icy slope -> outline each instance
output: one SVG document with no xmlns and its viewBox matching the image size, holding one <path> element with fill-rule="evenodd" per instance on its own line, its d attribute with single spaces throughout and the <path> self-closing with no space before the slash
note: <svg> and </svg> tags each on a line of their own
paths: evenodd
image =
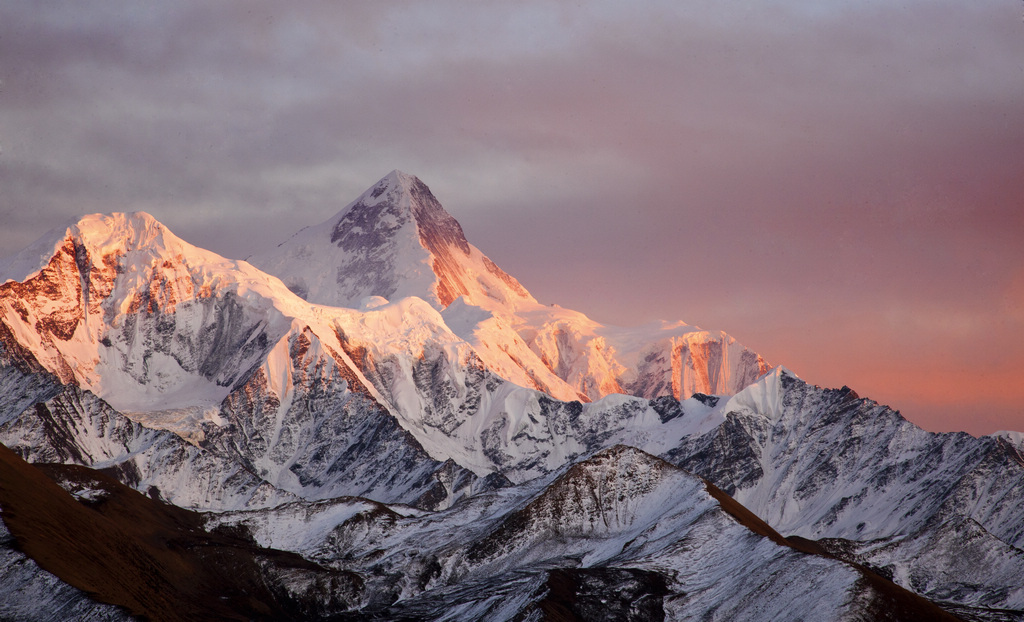
<svg viewBox="0 0 1024 622">
<path fill-rule="evenodd" d="M 855 552 L 853 558 L 876 568 L 899 584 L 938 602 L 947 602 L 979 608 L 1017 610 L 1019 618 L 1024 616 L 1024 586 L 1021 582 L 1021 573 L 1024 568 L 1024 551 L 996 538 L 976 521 L 955 512 L 942 512 L 923 528 L 909 535 L 857 543 L 841 543 Z"/>
<path fill-rule="evenodd" d="M 45 462 L 86 465 L 113 473 L 122 481 L 141 491 L 184 507 L 235 508 L 279 503 L 294 498 L 247 471 L 241 461 L 193 446 L 173 433 L 147 428 L 127 418 L 93 395 L 71 386 L 49 399 L 36 404 L 17 417 L 0 424 L 0 441 L 29 462 Z"/>
<path fill-rule="evenodd" d="M 828 390 L 804 383 L 785 369 L 777 369 L 732 398 L 720 401 L 715 409 L 724 421 L 714 432 L 692 437 L 670 453 L 673 462 L 706 476 L 781 531 L 807 537 L 875 538 L 918 529 L 945 504 L 951 504 L 1012 544 L 1021 544 L 1024 516 L 1010 500 L 1024 494 L 1024 464 L 1012 446 L 996 437 L 974 438 L 964 433 L 939 434 L 923 431 L 887 407 L 862 398 L 848 388 Z M 728 455 L 729 465 L 720 462 Z"/>
<path fill-rule="evenodd" d="M 149 428 L 121 414 L 91 394 L 71 385 L 0 424 L 0 441 L 30 461 L 81 464 L 110 471 L 126 484 L 184 507 L 223 509 L 273 505 L 301 498 L 368 495 L 381 500 L 420 503 L 429 508 L 449 504 L 475 486 L 486 486 L 462 468 L 430 459 L 420 446 L 378 404 L 345 389 L 345 380 L 332 375 L 302 379 L 291 386 L 284 409 L 276 395 L 267 390 L 265 377 L 259 369 L 247 384 L 229 396 L 218 413 L 222 424 L 205 423 L 201 431 L 204 440 L 197 446 L 170 432 Z"/>
</svg>

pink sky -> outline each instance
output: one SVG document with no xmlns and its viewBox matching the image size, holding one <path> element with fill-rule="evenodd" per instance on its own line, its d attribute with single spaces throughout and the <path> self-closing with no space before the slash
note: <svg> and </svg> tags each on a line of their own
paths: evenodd
<svg viewBox="0 0 1024 622">
<path fill-rule="evenodd" d="M 322 222 L 392 168 L 420 176 L 467 231 L 468 238 L 542 300 L 581 310 L 602 322 L 625 324 L 675 318 L 728 333 L 814 384 L 851 387 L 934 431 L 1024 428 L 1024 113 L 1024 25 L 1021 4 L 995 0 L 731 3 L 711 2 L 523 2 L 497 8 L 491 3 L 252 2 L 27 4 L 7 8 L 0 26 L 0 256 L 15 252 L 52 227 L 89 212 L 148 210 L 189 242 L 238 258 L 280 241 L 299 226 Z"/>
</svg>

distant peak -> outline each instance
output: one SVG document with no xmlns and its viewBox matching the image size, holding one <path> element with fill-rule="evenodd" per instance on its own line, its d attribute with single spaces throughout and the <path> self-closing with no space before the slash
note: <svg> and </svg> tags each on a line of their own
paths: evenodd
<svg viewBox="0 0 1024 622">
<path fill-rule="evenodd" d="M 161 228 L 161 224 L 156 218 L 144 211 L 130 212 L 97 213 L 84 216 L 76 222 L 72 228 L 86 235 L 115 230 L 138 230 L 142 231 Z"/>
<path fill-rule="evenodd" d="M 147 212 L 115 212 L 110 214 L 97 213 L 85 215 L 75 220 L 68 219 L 64 224 L 51 229 L 31 244 L 11 257 L 0 259 L 0 283 L 10 280 L 23 281 L 43 268 L 65 244 L 79 245 L 87 249 L 104 249 L 108 252 L 114 249 L 124 251 L 145 246 L 153 239 L 163 234 L 160 223 Z"/>
<path fill-rule="evenodd" d="M 799 376 L 789 369 L 782 365 L 778 365 L 764 374 L 764 377 L 788 377 L 800 380 Z"/>
<path fill-rule="evenodd" d="M 396 183 L 408 183 L 411 181 L 420 181 L 417 177 L 404 172 L 398 169 L 394 169 L 379 181 L 386 181 Z"/>
<path fill-rule="evenodd" d="M 146 212 L 137 211 L 135 212 L 117 212 L 106 214 L 91 214 L 83 217 L 69 229 L 69 233 L 77 237 L 85 244 L 100 248 L 112 248 L 119 247 L 125 250 L 148 248 L 159 240 L 161 244 L 177 238 L 153 216 Z"/>
</svg>

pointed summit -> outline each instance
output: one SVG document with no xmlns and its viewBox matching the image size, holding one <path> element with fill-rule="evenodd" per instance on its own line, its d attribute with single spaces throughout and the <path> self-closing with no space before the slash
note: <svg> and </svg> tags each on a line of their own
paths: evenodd
<svg viewBox="0 0 1024 622">
<path fill-rule="evenodd" d="M 303 229 L 276 248 L 249 259 L 254 265 L 281 278 L 294 292 L 313 303 L 356 308 L 366 296 L 381 296 L 390 300 L 418 295 L 440 311 L 462 295 L 474 305 L 511 307 L 535 300 L 515 279 L 503 271 L 467 241 L 460 225 L 440 204 L 425 184 L 415 176 L 393 170 L 332 218 L 318 226 Z"/>
<path fill-rule="evenodd" d="M 433 288 L 433 296 L 422 296 L 428 292 L 413 293 L 437 302 L 446 308 L 456 297 L 470 293 L 459 272 L 459 257 L 470 257 L 471 249 L 458 222 L 446 212 L 424 183 L 416 177 L 394 170 L 382 179 L 345 210 L 332 230 L 331 241 L 338 248 L 350 251 L 357 250 L 365 256 L 375 255 L 376 249 L 389 243 L 396 233 L 409 224 L 414 228 L 420 246 L 432 256 L 431 267 L 437 278 Z M 366 294 L 392 297 L 383 291 L 374 291 Z"/>
</svg>

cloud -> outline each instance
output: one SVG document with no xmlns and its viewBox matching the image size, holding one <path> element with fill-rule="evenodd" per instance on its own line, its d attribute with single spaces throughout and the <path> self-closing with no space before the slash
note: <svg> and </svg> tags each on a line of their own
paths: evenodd
<svg viewBox="0 0 1024 622">
<path fill-rule="evenodd" d="M 781 2 L 772 4 L 536 1 L 498 7 L 488 3 L 255 2 L 146 4 L 104 2 L 12 7 L 0 26 L 0 188 L 0 255 L 10 255 L 55 224 L 85 212 L 145 209 L 191 242 L 237 258 L 279 241 L 284 231 L 325 220 L 393 167 L 421 176 L 463 224 L 472 241 L 541 297 L 619 324 L 676 317 L 734 333 L 780 358 L 792 357 L 813 369 L 879 365 L 856 353 L 857 324 L 921 357 L 938 354 L 952 327 L 931 319 L 947 309 L 956 326 L 1006 325 L 1015 311 L 1002 311 L 1013 267 L 1022 265 L 1024 129 L 1024 38 L 1018 8 L 999 2 Z M 979 352 L 1006 340 L 977 330 Z M 1005 363 L 1024 362 L 1023 345 Z"/>
</svg>

